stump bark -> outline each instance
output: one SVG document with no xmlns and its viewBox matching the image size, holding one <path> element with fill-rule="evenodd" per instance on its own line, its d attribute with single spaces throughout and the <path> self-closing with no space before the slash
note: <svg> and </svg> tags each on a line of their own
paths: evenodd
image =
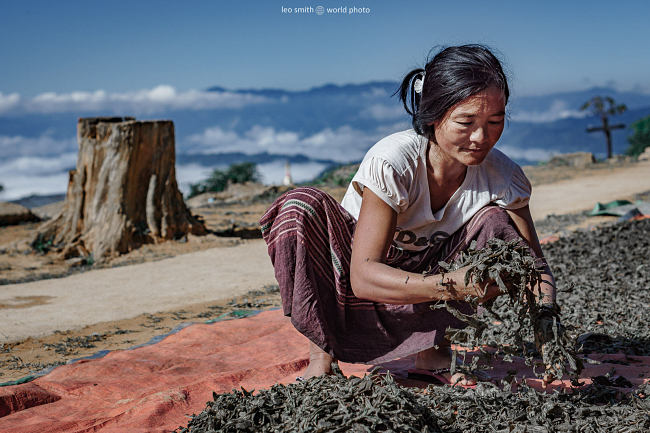
<svg viewBox="0 0 650 433">
<path fill-rule="evenodd" d="M 66 199 L 60 215 L 41 226 L 32 244 L 36 249 L 61 251 L 64 258 L 89 257 L 96 261 L 130 251 L 144 244 L 181 238 L 189 233 L 200 235 L 207 233 L 203 222 L 191 215 L 178 188 L 175 176 L 175 157 L 174 126 L 172 121 L 137 121 L 131 117 L 119 118 L 80 118 L 77 127 L 79 151 L 76 169 L 70 171 Z"/>
</svg>

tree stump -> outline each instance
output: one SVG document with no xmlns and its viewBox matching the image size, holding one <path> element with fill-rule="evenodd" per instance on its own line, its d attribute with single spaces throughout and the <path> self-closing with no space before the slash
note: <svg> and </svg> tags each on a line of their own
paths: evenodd
<svg viewBox="0 0 650 433">
<path fill-rule="evenodd" d="M 172 121 L 137 121 L 132 117 L 101 118 L 80 118 L 77 127 L 79 151 L 76 169 L 70 171 L 66 198 L 61 214 L 41 226 L 32 243 L 33 247 L 42 251 L 51 249 L 62 253 L 65 259 L 76 257 L 90 258 L 94 261 L 101 261 L 106 258 L 131 251 L 143 244 L 182 238 L 188 233 L 199 235 L 207 233 L 203 222 L 191 215 L 178 188 L 175 176 L 175 157 L 174 126 Z"/>
</svg>

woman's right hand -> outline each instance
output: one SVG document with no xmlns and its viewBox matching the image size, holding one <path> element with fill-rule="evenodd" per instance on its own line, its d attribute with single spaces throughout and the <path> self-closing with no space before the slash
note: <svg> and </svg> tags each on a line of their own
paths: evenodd
<svg viewBox="0 0 650 433">
<path fill-rule="evenodd" d="M 467 286 L 464 285 L 465 277 L 466 273 L 472 268 L 468 265 L 444 274 L 444 280 L 453 281 L 457 289 L 456 300 L 465 300 L 468 296 L 477 299 L 480 304 L 491 300 L 504 293 L 500 289 L 495 281 L 491 279 L 480 283 L 474 282 L 471 278 Z"/>
</svg>

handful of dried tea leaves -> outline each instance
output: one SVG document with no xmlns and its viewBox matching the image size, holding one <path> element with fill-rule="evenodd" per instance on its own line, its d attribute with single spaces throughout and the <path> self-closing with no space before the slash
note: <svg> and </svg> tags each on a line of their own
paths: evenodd
<svg viewBox="0 0 650 433">
<path fill-rule="evenodd" d="M 464 329 L 448 328 L 445 336 L 453 343 L 470 349 L 479 348 L 479 356 L 474 356 L 468 361 L 464 356 L 461 366 L 457 365 L 458 351 L 453 351 L 451 368 L 453 374 L 457 369 L 469 374 L 478 369 L 488 367 L 493 356 L 500 355 L 506 361 L 511 360 L 513 355 L 526 357 L 527 364 L 543 368 L 534 370 L 538 378 L 549 374 L 558 379 L 568 372 L 576 377 L 582 369 L 582 363 L 574 351 L 575 343 L 560 323 L 558 308 L 545 305 L 542 299 L 538 299 L 530 288 L 536 287 L 541 280 L 541 272 L 527 246 L 518 240 L 506 241 L 499 239 L 490 239 L 484 249 L 477 249 L 475 241 L 454 263 L 439 262 L 440 267 L 448 271 L 468 267 L 465 277 L 465 284 L 472 282 L 482 284 L 494 282 L 505 295 L 500 302 L 488 302 L 481 305 L 483 311 L 479 314 L 466 315 L 447 303 L 438 304 L 431 308 L 444 308 L 457 318 L 468 325 Z M 538 347 L 542 352 L 542 363 L 534 362 L 536 353 L 529 341 L 532 334 Z M 476 310 L 479 306 L 477 298 L 466 299 Z M 499 333 L 492 332 L 496 328 L 501 328 Z"/>
<path fill-rule="evenodd" d="M 331 376 L 327 375 L 288 385 L 277 385 L 255 394 L 244 389 L 226 394 L 213 394 L 213 402 L 208 402 L 205 410 L 191 419 L 186 428 L 178 428 L 179 433 L 218 432 L 423 432 L 441 432 L 434 415 L 426 404 L 411 390 L 398 386 L 390 375 L 359 378 L 355 377 L 348 379 L 341 374 Z"/>
</svg>

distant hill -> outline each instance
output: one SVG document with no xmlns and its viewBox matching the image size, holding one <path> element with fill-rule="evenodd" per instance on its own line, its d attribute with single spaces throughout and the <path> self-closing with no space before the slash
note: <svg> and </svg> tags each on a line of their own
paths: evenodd
<svg viewBox="0 0 650 433">
<path fill-rule="evenodd" d="M 266 152 L 255 154 L 248 154 L 241 152 L 227 152 L 215 154 L 178 154 L 176 160 L 176 164 L 188 164 L 192 163 L 209 167 L 226 166 L 243 162 L 252 162 L 256 164 L 268 163 L 273 161 L 288 162 L 292 164 L 297 164 L 309 162 L 315 162 L 329 166 L 335 166 L 339 164 L 335 161 L 326 159 L 313 159 L 301 154 L 270 154 Z"/>
<path fill-rule="evenodd" d="M 268 165 L 272 163 L 276 174 L 282 161 L 288 160 L 298 169 L 301 164 L 313 164 L 303 173 L 312 173 L 316 166 L 325 169 L 338 164 L 359 161 L 371 145 L 390 133 L 410 128 L 410 120 L 394 93 L 399 83 L 388 81 L 374 81 L 366 83 L 341 85 L 329 84 L 297 91 L 270 88 L 228 89 L 217 86 L 206 89 L 209 94 L 224 95 L 231 99 L 241 95 L 242 104 L 211 108 L 190 107 L 185 109 L 168 109 L 152 107 L 146 112 L 115 112 L 108 106 L 100 110 L 79 109 L 48 113 L 14 112 L 0 114 L 0 182 L 10 191 L 18 182 L 26 189 L 34 176 L 51 176 L 69 169 L 77 158 L 76 128 L 77 118 L 104 115 L 132 115 L 139 119 L 172 119 L 175 124 L 177 165 L 181 183 L 184 176 L 199 176 L 198 171 L 184 167 L 222 167 L 237 162 L 249 161 Z M 578 108 L 594 95 L 612 96 L 617 102 L 626 104 L 631 110 L 611 120 L 628 124 L 650 114 L 650 95 L 636 92 L 619 92 L 613 89 L 596 87 L 591 89 L 532 96 L 513 95 L 509 104 L 509 120 L 498 147 L 521 164 L 528 164 L 547 159 L 554 153 L 589 151 L 601 157 L 605 154 L 604 134 L 584 132 L 588 125 L 598 125 L 598 119 L 586 117 Z M 615 153 L 622 153 L 627 147 L 626 137 L 630 130 L 614 130 L 613 139 Z M 66 192 L 64 186 L 56 191 Z M 197 181 L 190 177 L 185 182 Z"/>
</svg>

